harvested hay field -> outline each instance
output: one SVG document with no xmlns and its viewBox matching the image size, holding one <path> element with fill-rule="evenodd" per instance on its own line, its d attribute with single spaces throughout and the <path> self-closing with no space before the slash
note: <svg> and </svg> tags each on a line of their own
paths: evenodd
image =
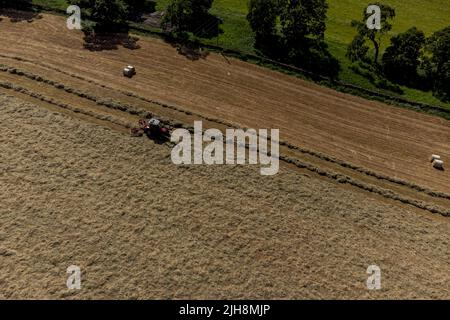
<svg viewBox="0 0 450 320">
<path fill-rule="evenodd" d="M 393 203 L 386 203 L 365 193 L 311 177 L 294 170 L 284 169 L 276 176 L 263 178 L 253 166 L 174 166 L 170 160 L 170 148 L 145 140 L 131 138 L 122 132 L 77 119 L 11 97 L 0 95 L 2 132 L 0 139 L 0 208 L 2 222 L 0 226 L 0 298 L 129 298 L 222 299 L 245 298 L 255 299 L 332 298 L 450 298 L 450 225 L 447 218 Z M 366 270 L 373 263 L 382 268 L 382 290 L 370 291 L 365 288 Z M 66 267 L 75 264 L 82 268 L 82 290 L 69 291 L 66 287 Z"/>
<path fill-rule="evenodd" d="M 375 173 L 416 184 L 434 191 L 450 194 L 450 169 L 443 172 L 434 170 L 427 161 L 431 154 L 437 153 L 450 160 L 450 122 L 443 119 L 366 100 L 334 91 L 317 85 L 233 59 L 214 54 L 192 61 L 182 55 L 171 45 L 156 39 L 134 39 L 135 46 L 124 48 L 118 40 L 115 45 L 86 50 L 82 32 L 66 30 L 64 18 L 43 14 L 28 21 L 11 22 L 10 18 L 4 17 L 0 24 L 4 40 L 0 45 L 0 63 L 12 67 L 23 68 L 56 81 L 63 81 L 78 88 L 80 81 L 106 96 L 112 91 L 126 91 L 155 102 L 176 106 L 184 110 L 211 118 L 225 120 L 243 127 L 260 128 L 280 128 L 283 141 L 328 155 Z M 128 64 L 136 65 L 138 73 L 132 80 L 121 77 L 122 67 Z M 123 102 L 144 103 L 117 92 L 113 95 Z M 84 80 L 107 86 L 110 90 L 95 85 Z M 17 58 L 26 59 L 20 62 Z"/>
<path fill-rule="evenodd" d="M 450 298 L 450 170 L 433 170 L 427 158 L 435 152 L 450 160 L 450 121 L 353 97 L 224 56 L 204 53 L 195 62 L 180 54 L 175 47 L 157 39 L 136 38 L 131 50 L 130 43 L 86 48 L 81 32 L 66 30 L 64 18 L 44 14 L 24 17 L 14 12 L 0 13 L 0 120 L 2 127 L 0 138 L 0 269 L 0 298 L 93 298 L 214 299 L 385 298 Z M 170 145 L 129 137 L 128 131 L 139 119 L 156 116 L 172 126 L 190 127 L 195 120 L 202 120 L 205 128 L 280 128 L 282 171 L 274 177 L 261 177 L 258 168 L 250 166 L 174 166 L 170 159 Z M 372 263 L 382 268 L 382 291 L 366 290 L 366 269 Z M 82 291 L 68 291 L 66 268 L 75 264 L 82 268 Z M 122 68 L 129 63 L 137 66 L 137 75 L 131 79 L 122 77 Z"/>
</svg>

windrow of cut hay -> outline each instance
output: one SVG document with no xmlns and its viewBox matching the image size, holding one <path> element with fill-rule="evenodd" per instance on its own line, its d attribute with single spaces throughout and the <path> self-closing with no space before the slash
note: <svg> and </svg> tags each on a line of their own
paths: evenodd
<svg viewBox="0 0 450 320">
<path fill-rule="evenodd" d="M 322 169 L 309 163 L 298 160 L 293 158 L 280 155 L 280 159 L 288 163 L 290 163 L 300 168 L 305 169 L 336 181 L 342 184 L 349 184 L 369 192 L 375 193 L 389 199 L 398 201 L 428 211 L 432 213 L 439 214 L 446 217 L 450 217 L 450 210 L 425 203 L 425 202 L 402 196 L 392 191 L 356 180 L 348 176 Z"/>
<path fill-rule="evenodd" d="M 34 92 L 28 89 L 9 82 L 0 81 L 0 87 L 4 89 L 11 90 L 19 93 L 24 94 L 41 101 L 75 113 L 82 114 L 103 121 L 107 121 L 120 126 L 127 128 L 131 128 L 130 124 L 120 120 L 112 116 L 108 116 L 99 114 L 94 112 L 76 107 L 70 105 L 45 96 L 39 93 Z"/>
<path fill-rule="evenodd" d="M 28 79 L 47 84 L 55 88 L 88 100 L 94 102 L 98 105 L 111 109 L 127 113 L 131 115 L 149 119 L 153 117 L 157 117 L 166 125 L 173 128 L 176 127 L 182 127 L 183 125 L 165 117 L 157 115 L 149 111 L 126 104 L 121 103 L 110 99 L 108 100 L 102 99 L 94 95 L 79 90 L 58 82 L 44 78 L 38 75 L 15 68 L 8 67 L 0 64 L 0 71 L 7 72 L 11 74 L 25 77 Z M 53 99 L 31 91 L 27 89 L 4 81 L 1 86 L 6 89 L 12 89 L 18 92 L 24 93 L 30 96 L 52 104 L 78 113 L 82 113 L 96 118 L 100 120 L 109 121 L 107 116 L 102 116 L 88 111 L 84 111 L 79 108 L 69 106 L 68 104 L 57 102 Z M 133 127 L 133 125 L 117 120 L 113 123 L 129 128 Z"/>
<path fill-rule="evenodd" d="M 418 201 L 410 198 L 404 197 L 394 192 L 362 182 L 356 180 L 348 176 L 325 170 L 306 162 L 280 155 L 280 160 L 290 163 L 300 168 L 305 169 L 320 175 L 344 184 L 346 183 L 359 188 L 382 196 L 386 198 L 402 202 L 430 212 L 440 214 L 444 216 L 450 216 L 450 211 L 439 207 L 430 205 L 422 201 Z M 80 113 L 104 121 L 108 121 L 114 124 L 129 128 L 131 127 L 129 123 L 119 120 L 112 116 L 105 116 L 89 111 L 78 108 L 65 103 L 59 102 L 52 98 L 45 97 L 44 95 L 29 90 L 20 86 L 6 82 L 0 81 L 0 87 L 18 92 L 47 103 L 76 113 Z M 194 131 L 194 128 L 189 126 L 182 126 L 192 132 Z M 126 111 L 125 107 L 118 109 Z M 146 115 L 150 116 L 150 112 Z"/>
<path fill-rule="evenodd" d="M 321 160 L 329 162 L 354 171 L 377 179 L 387 181 L 402 186 L 407 187 L 415 191 L 427 194 L 428 196 L 450 200 L 450 194 L 434 190 L 403 179 L 393 177 L 377 172 L 371 170 L 328 155 L 305 148 L 294 145 L 286 141 L 280 140 L 280 145 L 304 154 L 307 154 Z M 55 87 L 88 99 L 104 106 L 111 107 L 115 109 L 144 117 L 148 117 L 145 111 L 138 111 L 132 106 L 111 100 L 102 100 L 88 93 L 82 92 L 59 83 L 52 80 L 45 79 L 38 75 L 1 64 L 0 71 L 7 72 L 21 76 L 24 76 L 30 79 L 44 82 Z M 247 128 L 239 126 L 233 123 L 219 119 L 206 116 L 186 110 L 177 106 L 166 104 L 156 100 L 146 98 L 125 90 L 118 90 L 84 77 L 64 71 L 52 66 L 41 63 L 37 63 L 41 66 L 66 75 L 109 90 L 115 90 L 127 96 L 135 98 L 139 100 L 173 110 L 187 115 L 191 115 L 212 122 L 235 129 L 241 129 L 246 130 Z M 34 61 L 22 58 L 9 56 L 0 54 L 0 57 L 12 59 L 23 62 L 35 63 Z M 168 119 L 162 118 L 166 124 L 178 127 L 182 127 L 182 125 L 177 123 L 173 123 Z"/>
</svg>

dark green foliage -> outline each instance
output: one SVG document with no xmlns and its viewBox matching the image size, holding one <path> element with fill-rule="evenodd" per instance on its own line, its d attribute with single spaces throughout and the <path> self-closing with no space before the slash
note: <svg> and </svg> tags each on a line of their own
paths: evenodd
<svg viewBox="0 0 450 320">
<path fill-rule="evenodd" d="M 106 32 L 127 31 L 127 20 L 139 20 L 144 12 L 150 12 L 154 11 L 155 3 L 149 0 L 70 0 L 69 2 L 72 4 L 78 5 L 81 9 L 84 15 L 88 17 L 95 22 L 93 26 L 95 31 Z"/>
<path fill-rule="evenodd" d="M 31 5 L 32 0 L 0 0 L 0 8 L 5 8 L 24 9 L 28 9 Z"/>
<path fill-rule="evenodd" d="M 191 32 L 197 35 L 202 36 L 210 37 L 212 33 L 217 35 L 219 20 L 208 13 L 214 0 L 171 0 L 167 8 L 163 21 L 163 28 L 169 29 L 179 36 L 183 35 L 187 32 Z"/>
<path fill-rule="evenodd" d="M 126 3 L 122 0 L 70 0 L 71 4 L 77 5 L 81 8 L 83 16 L 88 17 L 95 22 L 91 27 L 98 32 L 114 32 L 126 29 L 126 22 L 128 13 Z M 88 31 L 88 28 L 84 28 L 85 31 Z"/>
<path fill-rule="evenodd" d="M 387 90 L 399 94 L 404 94 L 403 90 L 397 85 L 391 82 L 385 78 L 378 65 L 375 65 L 369 61 L 367 62 L 362 61 L 358 61 L 351 65 L 350 68 L 352 71 L 364 77 L 368 80 L 375 86 L 380 89 Z"/>
<path fill-rule="evenodd" d="M 386 50 L 382 58 L 383 71 L 387 78 L 398 83 L 410 85 L 415 85 L 418 81 L 418 68 L 421 62 L 421 52 L 425 43 L 425 36 L 423 32 L 414 27 L 405 32 L 391 38 L 391 45 Z"/>
<path fill-rule="evenodd" d="M 326 27 L 326 13 L 328 9 L 328 5 L 325 0 L 292 0 L 284 2 L 281 6 L 281 13 L 280 18 L 282 29 L 282 33 L 288 46 L 290 47 L 294 47 L 308 39 L 323 40 Z"/>
<path fill-rule="evenodd" d="M 434 94 L 441 99 L 445 101 L 450 101 L 450 26 L 433 34 L 427 41 L 426 49 L 428 54 L 427 69 L 427 74 L 433 80 L 434 86 Z"/>
<path fill-rule="evenodd" d="M 139 21 L 141 18 L 143 13 L 150 13 L 155 11 L 155 9 L 156 5 L 154 1 L 146 0 L 125 0 L 125 2 L 127 6 L 127 16 L 129 20 L 134 21 Z"/>
<path fill-rule="evenodd" d="M 363 17 L 361 21 L 353 20 L 351 24 L 358 31 L 356 37 L 361 39 L 355 39 L 352 43 L 348 49 L 347 55 L 351 57 L 355 57 L 365 50 L 364 48 L 357 48 L 356 45 L 364 45 L 365 42 L 361 41 L 362 39 L 370 41 L 373 44 L 375 53 L 374 56 L 374 63 L 377 64 L 379 56 L 382 39 L 388 32 L 392 30 L 392 25 L 391 21 L 396 17 L 395 9 L 387 5 L 378 2 L 374 4 L 379 6 L 381 10 L 381 30 L 373 29 L 369 29 L 367 26 L 367 20 L 370 15 L 366 13 L 366 8 L 363 12 Z"/>
<path fill-rule="evenodd" d="M 256 46 L 264 54 L 277 60 L 290 63 L 294 65 L 322 75 L 333 77 L 337 77 L 340 69 L 338 60 L 331 56 L 324 41 L 324 34 L 326 27 L 326 14 L 328 6 L 325 0 L 250 0 L 249 5 L 249 13 L 247 17 L 251 27 L 256 35 Z M 276 27 L 279 20 L 279 28 Z"/>
<path fill-rule="evenodd" d="M 92 11 L 92 17 L 94 21 L 98 22 L 100 27 L 107 31 L 113 29 L 114 26 L 119 25 L 123 25 L 126 20 L 127 11 L 126 6 L 123 1 L 119 0 L 95 0 L 94 5 Z"/>
<path fill-rule="evenodd" d="M 434 90 L 435 95 L 445 101 L 450 101 L 450 61 L 449 61 L 445 63 L 437 70 L 436 75 L 436 79 L 435 83 Z"/>
<path fill-rule="evenodd" d="M 349 60 L 353 62 L 358 61 L 367 61 L 368 59 L 367 54 L 369 50 L 369 48 L 366 44 L 366 40 L 364 36 L 358 34 L 353 40 L 349 46 L 348 46 L 346 55 Z"/>
<path fill-rule="evenodd" d="M 191 22 L 192 12 L 192 8 L 189 0 L 172 0 L 166 9 L 165 15 L 162 24 L 165 29 L 171 28 L 175 33 L 180 34 L 189 31 L 190 26 Z"/>
<path fill-rule="evenodd" d="M 276 46 L 277 32 L 276 28 L 277 26 L 277 18 L 280 13 L 279 0 L 250 0 L 248 5 L 249 11 L 247 18 L 252 29 L 255 33 L 255 44 L 256 48 L 266 51 L 270 51 L 271 46 Z"/>
<path fill-rule="evenodd" d="M 444 29 L 434 33 L 427 41 L 427 48 L 432 54 L 431 60 L 436 66 L 438 68 L 442 67 L 446 63 L 450 61 L 450 26 Z"/>
</svg>

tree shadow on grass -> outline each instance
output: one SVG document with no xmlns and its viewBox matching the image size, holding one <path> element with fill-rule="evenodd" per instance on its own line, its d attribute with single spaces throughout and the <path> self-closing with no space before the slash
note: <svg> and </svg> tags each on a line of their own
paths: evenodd
<svg viewBox="0 0 450 320">
<path fill-rule="evenodd" d="M 142 48 L 137 43 L 140 39 L 137 37 L 133 37 L 126 33 L 98 33 L 86 32 L 84 38 L 84 48 L 85 48 L 91 51 L 117 50 L 120 46 L 132 50 L 136 50 Z"/>
<path fill-rule="evenodd" d="M 222 19 L 208 13 L 202 20 L 201 18 L 202 23 L 199 24 L 194 26 L 193 27 L 191 31 L 194 35 L 202 38 L 211 39 L 219 36 L 219 35 L 224 33 L 220 25 L 224 23 Z"/>
<path fill-rule="evenodd" d="M 15 23 L 25 21 L 29 23 L 30 23 L 37 19 L 42 19 L 42 16 L 38 13 L 40 12 L 33 11 L 32 9 L 28 10 L 20 10 L 8 8 L 1 8 L 0 11 L 0 21 L 2 20 L 2 16 L 8 18 L 11 22 Z"/>
</svg>

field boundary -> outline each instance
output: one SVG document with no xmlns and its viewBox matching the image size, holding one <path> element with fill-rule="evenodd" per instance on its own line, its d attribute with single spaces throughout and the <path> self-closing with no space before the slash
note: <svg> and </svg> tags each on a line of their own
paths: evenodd
<svg viewBox="0 0 450 320">
<path fill-rule="evenodd" d="M 201 41 L 184 40 L 185 43 L 194 44 L 199 44 L 203 47 L 214 52 L 218 52 L 229 57 L 236 58 L 243 61 L 253 63 L 269 69 L 281 72 L 285 74 L 289 71 L 295 73 L 295 76 L 301 76 L 319 85 L 327 87 L 343 93 L 351 94 L 357 96 L 371 100 L 387 103 L 396 106 L 441 117 L 450 120 L 450 109 L 445 107 L 432 105 L 408 99 L 397 95 L 387 94 L 387 93 L 366 88 L 350 83 L 330 78 L 298 67 L 255 54 L 250 53 L 228 48 L 221 46 L 208 44 Z M 129 29 L 148 35 L 155 36 L 169 42 L 181 43 L 167 32 L 165 32 L 160 29 L 154 29 L 145 28 L 133 22 L 129 22 Z M 45 5 L 33 4 L 32 7 L 38 10 L 61 15 L 66 15 L 66 11 Z M 267 66 L 267 64 L 273 67 Z"/>
</svg>

